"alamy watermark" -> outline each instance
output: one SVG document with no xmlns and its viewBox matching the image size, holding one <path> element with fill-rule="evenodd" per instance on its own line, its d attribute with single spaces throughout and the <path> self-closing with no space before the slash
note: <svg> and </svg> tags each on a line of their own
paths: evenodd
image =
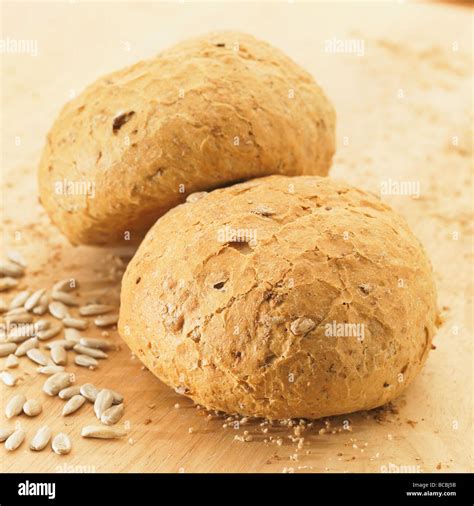
<svg viewBox="0 0 474 506">
<path fill-rule="evenodd" d="M 327 53 L 335 53 L 354 54 L 360 57 L 365 55 L 365 41 L 362 39 L 339 39 L 333 36 L 333 38 L 325 40 L 324 45 L 324 51 Z"/>
<path fill-rule="evenodd" d="M 0 54 L 27 54 L 36 57 L 38 54 L 38 40 L 32 39 L 18 39 L 7 37 L 5 38 L 0 38 Z"/>
<path fill-rule="evenodd" d="M 257 229 L 239 228 L 233 228 L 227 225 L 218 229 L 217 234 L 217 238 L 218 242 L 222 243 L 231 242 L 245 242 L 252 246 L 255 246 L 257 241 Z"/>
<path fill-rule="evenodd" d="M 420 197 L 420 181 L 414 181 L 392 180 L 390 178 L 381 182 L 380 189 L 381 195 L 411 196 L 412 198 L 417 199 Z"/>
<path fill-rule="evenodd" d="M 54 193 L 58 195 L 84 195 L 90 198 L 95 198 L 95 183 L 91 181 L 72 181 L 65 179 L 62 180 L 58 180 L 54 182 Z"/>
<path fill-rule="evenodd" d="M 334 321 L 330 323 L 325 323 L 325 336 L 330 337 L 356 337 L 359 341 L 363 341 L 365 337 L 365 327 L 363 323 L 342 323 Z"/>
</svg>

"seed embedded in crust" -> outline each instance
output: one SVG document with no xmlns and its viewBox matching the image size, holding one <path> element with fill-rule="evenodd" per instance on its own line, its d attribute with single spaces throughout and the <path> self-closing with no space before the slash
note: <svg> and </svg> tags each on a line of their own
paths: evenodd
<svg viewBox="0 0 474 506">
<path fill-rule="evenodd" d="M 106 353 L 99 349 L 86 347 L 79 344 L 76 344 L 73 349 L 76 353 L 81 354 L 87 355 L 97 359 L 105 359 L 109 357 Z"/>
<path fill-rule="evenodd" d="M 103 304 L 87 304 L 89 305 L 82 306 L 79 310 L 79 314 L 82 316 L 92 316 L 103 315 L 110 312 L 114 310 L 114 306 Z"/>
<path fill-rule="evenodd" d="M 68 400 L 72 398 L 73 396 L 81 394 L 80 393 L 80 387 L 78 386 L 72 386 L 61 390 L 58 394 L 59 397 L 64 400 Z"/>
<path fill-rule="evenodd" d="M 98 392 L 97 397 L 94 403 L 94 411 L 99 421 L 103 413 L 113 405 L 114 398 L 112 393 L 107 389 L 103 389 Z"/>
<path fill-rule="evenodd" d="M 316 326 L 315 322 L 311 319 L 307 318 L 298 318 L 292 322 L 290 326 L 290 330 L 295 336 L 304 335 L 313 330 Z"/>
<path fill-rule="evenodd" d="M 72 384 L 73 380 L 72 374 L 64 372 L 60 372 L 55 374 L 47 379 L 43 386 L 43 391 L 51 396 L 55 396 L 62 390 Z"/>
<path fill-rule="evenodd" d="M 46 290 L 44 289 L 39 289 L 32 293 L 32 294 L 26 301 L 24 305 L 24 308 L 28 311 L 30 311 L 35 308 L 38 304 L 40 300 L 46 292 Z"/>
<path fill-rule="evenodd" d="M 25 438 L 26 434 L 26 432 L 22 429 L 17 429 L 11 434 L 5 442 L 5 448 L 9 451 L 13 451 L 17 449 L 23 442 Z"/>
<path fill-rule="evenodd" d="M 84 330 L 87 328 L 88 324 L 89 323 L 85 320 L 76 318 L 69 317 L 65 317 L 62 321 L 65 327 L 78 329 L 79 330 Z"/>
<path fill-rule="evenodd" d="M 48 361 L 44 354 L 38 349 L 36 348 L 30 348 L 26 353 L 27 357 L 32 361 L 37 364 L 41 366 L 46 366 L 48 363 Z"/>
<path fill-rule="evenodd" d="M 34 451 L 40 451 L 44 449 L 48 444 L 51 439 L 52 435 L 51 429 L 47 426 L 43 424 L 37 431 L 32 439 L 30 443 L 30 449 Z"/>
<path fill-rule="evenodd" d="M 23 408 L 23 412 L 28 416 L 33 417 L 37 416 L 41 413 L 43 409 L 41 403 L 36 399 L 29 399 L 24 403 Z"/>
<path fill-rule="evenodd" d="M 98 394 L 98 390 L 94 385 L 90 383 L 86 383 L 80 387 L 80 391 L 81 395 L 87 399 L 90 402 L 94 403 L 96 399 Z"/>
<path fill-rule="evenodd" d="M 24 394 L 17 394 L 10 399 L 7 404 L 5 408 L 5 415 L 8 419 L 12 418 L 21 414 L 23 410 L 23 406 L 27 400 Z"/>
<path fill-rule="evenodd" d="M 84 355 L 80 354 L 82 355 L 77 355 L 74 360 L 75 364 L 82 367 L 86 367 L 92 369 L 93 369 L 97 368 L 99 364 L 97 360 L 94 358 L 87 355 Z"/>
<path fill-rule="evenodd" d="M 94 324 L 98 327 L 105 327 L 109 326 L 114 325 L 118 322 L 119 316 L 118 314 L 109 314 L 102 316 L 98 316 L 98 317 L 94 319 Z"/>
<path fill-rule="evenodd" d="M 78 394 L 70 398 L 64 406 L 62 412 L 62 416 L 67 416 L 75 412 L 84 404 L 86 400 L 82 395 Z"/>
<path fill-rule="evenodd" d="M 15 352 L 18 346 L 14 343 L 1 343 L 0 346 L 0 357 L 5 357 Z"/>
<path fill-rule="evenodd" d="M 101 422 L 107 425 L 113 425 L 117 423 L 122 417 L 124 413 L 124 404 L 118 404 L 107 409 L 103 412 L 100 418 Z"/>
<path fill-rule="evenodd" d="M 52 444 L 52 448 L 54 452 L 60 455 L 64 455 L 70 453 L 72 446 L 70 439 L 65 433 L 58 433 L 53 439 Z"/>
<path fill-rule="evenodd" d="M 57 301 L 66 305 L 66 306 L 75 307 L 79 305 L 79 301 L 77 297 L 69 293 L 58 291 L 53 290 L 52 295 L 52 297 L 53 301 Z"/>
<path fill-rule="evenodd" d="M 107 426 L 101 425 L 103 426 L 86 426 L 82 428 L 81 432 L 81 436 L 85 438 L 113 439 L 123 437 L 128 433 L 121 429 L 115 427 Z"/>
<path fill-rule="evenodd" d="M 32 337 L 20 344 L 17 348 L 14 354 L 18 357 L 26 355 L 27 352 L 32 349 L 37 348 L 38 344 L 39 344 L 38 340 L 36 337 Z"/>
</svg>

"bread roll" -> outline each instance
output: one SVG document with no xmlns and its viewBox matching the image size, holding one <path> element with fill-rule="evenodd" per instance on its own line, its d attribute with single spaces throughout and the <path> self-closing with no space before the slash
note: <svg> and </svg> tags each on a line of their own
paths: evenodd
<svg viewBox="0 0 474 506">
<path fill-rule="evenodd" d="M 149 369 L 164 382 L 205 407 L 232 413 L 275 419 L 293 417 L 317 418 L 383 406 L 403 392 L 420 370 L 430 350 L 437 316 L 436 293 L 430 264 L 422 247 L 403 219 L 372 194 L 327 178 L 270 176 L 200 195 L 164 214 L 150 230 L 127 269 L 122 284 L 119 330 L 124 340 Z"/>
<path fill-rule="evenodd" d="M 40 198 L 51 219 L 73 243 L 114 244 L 139 242 L 151 225 L 166 211 L 185 200 L 187 194 L 202 190 L 209 190 L 251 178 L 273 174 L 301 175 L 306 174 L 327 175 L 335 147 L 335 115 L 332 105 L 310 75 L 281 52 L 268 44 L 246 34 L 226 32 L 207 35 L 181 43 L 153 58 L 101 78 L 64 106 L 48 136 L 39 169 Z"/>
</svg>

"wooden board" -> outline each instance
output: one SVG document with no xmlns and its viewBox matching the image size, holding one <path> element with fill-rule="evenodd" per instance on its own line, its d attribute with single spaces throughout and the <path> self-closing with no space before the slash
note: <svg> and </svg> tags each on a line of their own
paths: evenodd
<svg viewBox="0 0 474 506">
<path fill-rule="evenodd" d="M 330 419 L 331 427 L 342 428 L 344 419 L 350 419 L 352 430 L 319 435 L 320 421 L 307 433 L 297 461 L 289 459 L 297 452 L 286 427 L 277 427 L 264 434 L 257 422 L 239 429 L 223 428 L 222 418 L 209 418 L 142 368 L 124 345 L 94 372 L 73 367 L 78 383 L 89 381 L 118 390 L 125 395 L 128 436 L 122 441 L 83 440 L 79 435 L 81 427 L 95 420 L 90 404 L 69 418 L 60 417 L 63 401 L 44 395 L 34 365 L 24 358 L 15 373 L 23 378 L 18 387 L 0 386 L 0 412 L 9 398 L 18 391 L 41 399 L 45 409 L 38 418 L 8 420 L 0 413 L 0 427 L 10 427 L 20 420 L 30 438 L 38 425 L 48 423 L 55 432 L 64 431 L 73 438 L 73 451 L 63 458 L 48 450 L 33 454 L 26 443 L 13 454 L 0 447 L 0 471 L 83 472 L 280 472 L 286 467 L 298 472 L 382 472 L 386 470 L 451 471 L 471 470 L 472 368 L 472 213 L 470 163 L 472 158 L 470 105 L 472 85 L 471 55 L 472 11 L 464 6 L 436 4 L 421 5 L 361 3 L 345 7 L 335 4 L 92 4 L 2 4 L 4 36 L 38 40 L 38 56 L 14 53 L 2 54 L 2 188 L 3 248 L 21 251 L 29 263 L 28 275 L 21 280 L 21 288 L 50 287 L 58 278 L 78 276 L 82 301 L 97 299 L 118 303 L 120 268 L 116 250 L 70 246 L 49 222 L 37 200 L 36 167 L 46 133 L 62 103 L 99 75 L 152 55 L 182 38 L 211 30 L 231 28 L 248 31 L 277 45 L 312 72 L 334 102 L 338 113 L 338 151 L 331 174 L 378 193 L 383 182 L 404 180 L 420 182 L 420 198 L 392 195 L 382 197 L 407 218 L 433 260 L 444 322 L 435 339 L 435 347 L 421 375 L 391 409 Z M 325 52 L 326 40 L 333 39 L 363 39 L 364 54 Z M 246 430 L 254 437 L 250 442 L 233 441 Z M 282 436 L 283 445 L 263 441 Z M 87 335 L 101 335 L 92 325 Z M 115 330 L 108 338 L 121 343 Z M 14 292 L 0 295 L 8 301 Z"/>
</svg>

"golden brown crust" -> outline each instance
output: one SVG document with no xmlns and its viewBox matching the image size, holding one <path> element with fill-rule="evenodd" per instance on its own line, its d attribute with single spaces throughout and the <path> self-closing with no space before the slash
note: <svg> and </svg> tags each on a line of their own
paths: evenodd
<svg viewBox="0 0 474 506">
<path fill-rule="evenodd" d="M 119 331 L 133 351 L 158 378 L 206 407 L 228 412 L 273 418 L 296 417 L 315 418 L 377 407 L 397 397 L 418 373 L 427 356 L 435 330 L 436 294 L 430 264 L 419 241 L 414 237 L 404 220 L 375 196 L 341 182 L 318 177 L 270 176 L 208 193 L 175 208 L 159 219 L 145 238 L 123 277 Z M 349 322 L 355 326 L 338 326 Z"/>
<path fill-rule="evenodd" d="M 127 231 L 131 233 L 130 242 L 138 242 L 160 215 L 185 200 L 186 195 L 201 190 L 208 190 L 251 178 L 273 174 L 301 175 L 306 174 L 327 175 L 335 147 L 335 114 L 331 104 L 311 76 L 278 50 L 252 36 L 233 32 L 222 32 L 186 41 L 151 59 L 101 78 L 63 108 L 48 136 L 39 169 L 39 182 L 41 201 L 53 221 L 73 243 L 106 244 L 122 242 Z M 57 183 L 88 181 L 94 184 L 94 198 L 83 194 L 63 195 L 54 190 Z"/>
</svg>

